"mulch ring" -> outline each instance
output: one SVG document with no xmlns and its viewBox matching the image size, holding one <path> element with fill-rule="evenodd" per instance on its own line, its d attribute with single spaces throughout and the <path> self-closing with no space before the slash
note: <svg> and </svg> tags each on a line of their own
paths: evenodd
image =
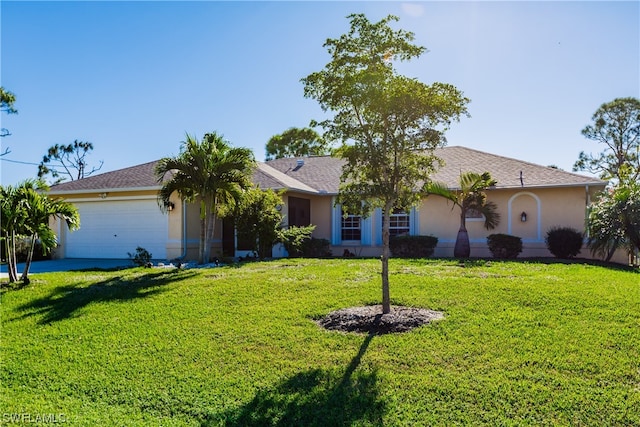
<svg viewBox="0 0 640 427">
<path fill-rule="evenodd" d="M 334 311 L 315 321 L 318 325 L 326 329 L 335 331 L 364 333 L 377 335 L 391 333 L 401 333 L 429 323 L 444 318 L 444 313 L 427 309 L 401 306 L 391 306 L 391 313 L 382 314 L 382 305 L 373 305 L 372 306 L 354 307 Z"/>
</svg>

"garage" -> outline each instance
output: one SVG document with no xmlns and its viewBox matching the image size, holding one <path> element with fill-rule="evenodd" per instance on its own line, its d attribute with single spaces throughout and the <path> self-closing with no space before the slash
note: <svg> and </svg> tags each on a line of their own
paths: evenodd
<svg viewBox="0 0 640 427">
<path fill-rule="evenodd" d="M 128 258 L 128 253 L 135 253 L 136 247 L 141 246 L 151 253 L 154 259 L 165 259 L 168 236 L 168 215 L 160 211 L 155 197 L 147 200 L 113 200 L 74 202 L 79 212 L 80 218 L 80 229 L 65 233 L 65 258 L 108 258 L 119 259 Z"/>
</svg>

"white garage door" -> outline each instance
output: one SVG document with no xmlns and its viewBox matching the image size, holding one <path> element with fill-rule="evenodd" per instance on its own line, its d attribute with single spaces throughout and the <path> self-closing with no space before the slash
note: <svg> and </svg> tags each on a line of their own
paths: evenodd
<svg viewBox="0 0 640 427">
<path fill-rule="evenodd" d="M 66 249 L 65 254 L 67 258 L 110 258 L 119 259 L 128 258 L 128 252 L 135 253 L 138 246 L 142 247 L 151 253 L 154 259 L 166 259 L 166 245 L 168 237 L 168 215 L 160 211 L 155 198 L 151 200 L 80 202 L 73 203 L 78 209 L 80 217 L 80 229 L 66 233 Z"/>
</svg>

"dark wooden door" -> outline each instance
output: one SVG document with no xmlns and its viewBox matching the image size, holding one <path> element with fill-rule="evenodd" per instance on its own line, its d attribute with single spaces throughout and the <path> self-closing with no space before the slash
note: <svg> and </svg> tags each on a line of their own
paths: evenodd
<svg viewBox="0 0 640 427">
<path fill-rule="evenodd" d="M 289 226 L 307 226 L 311 224 L 310 217 L 310 200 L 301 198 L 293 197 L 288 197 L 288 222 Z"/>
</svg>

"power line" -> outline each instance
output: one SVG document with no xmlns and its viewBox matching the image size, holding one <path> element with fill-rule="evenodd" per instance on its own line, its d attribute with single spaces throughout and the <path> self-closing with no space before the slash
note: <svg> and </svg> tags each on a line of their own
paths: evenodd
<svg viewBox="0 0 640 427">
<path fill-rule="evenodd" d="M 22 164 L 29 165 L 39 166 L 39 164 L 35 163 L 21 161 L 8 159 L 4 158 L 5 157 L 0 157 L 0 160 L 12 163 Z"/>
</svg>

